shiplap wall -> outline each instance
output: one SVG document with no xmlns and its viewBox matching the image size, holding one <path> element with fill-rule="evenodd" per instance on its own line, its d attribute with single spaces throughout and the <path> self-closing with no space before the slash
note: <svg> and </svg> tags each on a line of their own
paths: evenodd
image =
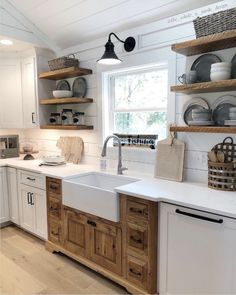
<svg viewBox="0 0 236 295">
<path fill-rule="evenodd" d="M 169 64 L 169 85 L 177 83 L 177 77 L 189 69 L 196 56 L 187 59 L 181 55 L 177 55 L 170 50 L 170 44 L 195 38 L 192 19 L 199 15 L 203 15 L 235 6 L 235 1 L 229 0 L 223 1 L 219 4 L 212 5 L 180 15 L 129 30 L 130 31 L 120 32 L 119 36 L 124 39 L 130 35 L 135 37 L 137 41 L 137 46 L 134 52 L 128 54 L 124 52 L 120 43 L 114 42 L 117 55 L 121 57 L 124 61 L 118 68 L 122 68 L 153 63 L 160 61 L 163 59 Z M 30 140 L 37 142 L 40 150 L 40 155 L 59 152 L 56 146 L 57 139 L 61 136 L 81 136 L 85 143 L 85 151 L 83 162 L 90 164 L 99 164 L 102 140 L 102 119 L 103 115 L 102 111 L 102 73 L 114 69 L 99 66 L 96 61 L 102 54 L 104 50 L 104 44 L 107 38 L 103 38 L 98 40 L 68 49 L 58 53 L 58 55 L 67 54 L 73 52 L 77 52 L 82 67 L 92 68 L 93 74 L 86 77 L 88 84 L 88 90 L 87 97 L 94 97 L 94 103 L 77 107 L 77 109 L 86 112 L 86 123 L 95 125 L 94 131 L 79 131 L 25 130 L 24 136 Z M 185 179 L 193 181 L 207 182 L 207 152 L 212 146 L 221 141 L 228 135 L 224 134 L 184 134 L 178 134 L 179 138 L 183 139 L 186 143 L 185 164 Z M 155 161 L 155 151 L 139 149 L 123 149 L 124 164 L 131 170 L 135 170 L 152 175 Z M 169 93 L 168 117 L 170 123 L 182 123 L 182 118 L 181 114 L 183 105 L 191 96 L 181 95 L 176 95 Z M 108 155 L 110 168 L 117 166 L 117 151 L 114 149 L 110 149 Z M 216 52 L 225 60 L 230 60 L 235 52 L 235 48 L 226 51 Z M 211 103 L 218 97 L 225 93 L 200 94 Z M 233 135 L 234 139 L 236 143 L 236 135 Z M 74 79 L 70 79 L 71 84 Z M 230 93 L 235 95 L 235 91 Z"/>
</svg>

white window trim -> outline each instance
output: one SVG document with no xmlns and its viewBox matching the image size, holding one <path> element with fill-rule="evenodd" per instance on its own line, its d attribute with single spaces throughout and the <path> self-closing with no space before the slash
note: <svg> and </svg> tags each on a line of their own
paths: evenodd
<svg viewBox="0 0 236 295">
<path fill-rule="evenodd" d="M 166 62 L 161 62 L 163 63 L 148 65 L 144 65 L 140 67 L 133 67 L 126 69 L 115 71 L 109 72 L 104 75 L 106 81 L 108 96 L 105 98 L 109 100 L 106 103 L 107 109 L 109 113 L 107 118 L 106 116 L 105 120 L 105 124 L 109 123 L 109 133 L 107 127 L 105 135 L 107 135 L 111 133 L 113 133 L 114 127 L 114 114 L 117 112 L 121 113 L 121 112 L 125 113 L 126 112 L 137 112 L 154 111 L 158 112 L 165 111 L 167 112 L 167 105 L 166 108 L 161 107 L 147 108 L 143 107 L 137 108 L 131 108 L 125 109 L 115 108 L 115 92 L 114 94 L 115 87 L 114 82 L 115 84 L 115 78 L 120 76 L 124 76 L 130 74 L 140 74 L 147 73 L 151 71 L 167 70 L 168 72 L 168 63 Z"/>
</svg>

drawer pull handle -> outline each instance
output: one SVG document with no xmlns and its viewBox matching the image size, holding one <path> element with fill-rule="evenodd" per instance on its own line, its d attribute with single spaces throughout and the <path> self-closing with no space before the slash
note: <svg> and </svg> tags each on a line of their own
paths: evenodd
<svg viewBox="0 0 236 295">
<path fill-rule="evenodd" d="M 51 234 L 57 236 L 60 234 L 58 232 L 54 232 L 52 229 Z"/>
<path fill-rule="evenodd" d="M 87 220 L 87 224 L 92 225 L 90 226 L 96 227 L 96 222 L 89 220 Z"/>
<path fill-rule="evenodd" d="M 187 216 L 198 219 L 210 222 L 222 224 L 223 223 L 223 219 L 215 219 L 199 215 L 187 212 L 182 211 L 178 209 L 177 208 L 175 212 L 178 214 L 184 215 Z"/>
<path fill-rule="evenodd" d="M 143 214 L 144 212 L 144 210 L 139 209 L 131 207 L 130 210 L 130 211 L 134 213 Z"/>
<path fill-rule="evenodd" d="M 27 177 L 27 180 L 34 181 L 37 179 L 33 178 Z"/>
<path fill-rule="evenodd" d="M 135 236 L 130 236 L 130 239 L 137 243 L 142 244 L 142 239 L 134 237 Z"/>
<path fill-rule="evenodd" d="M 58 211 L 58 208 L 50 207 L 50 210 L 53 211 Z"/>
<path fill-rule="evenodd" d="M 50 187 L 50 189 L 54 190 L 58 189 L 58 186 L 56 185 L 51 184 Z"/>
<path fill-rule="evenodd" d="M 137 276 L 141 276 L 142 274 L 139 272 L 137 272 L 131 268 L 128 270 L 132 273 Z"/>
</svg>

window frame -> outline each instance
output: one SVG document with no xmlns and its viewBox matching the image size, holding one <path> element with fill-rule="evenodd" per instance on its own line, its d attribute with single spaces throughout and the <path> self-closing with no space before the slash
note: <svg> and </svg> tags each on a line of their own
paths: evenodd
<svg viewBox="0 0 236 295">
<path fill-rule="evenodd" d="M 167 89 L 168 87 L 168 70 L 169 72 L 168 64 L 167 62 L 163 63 L 164 62 L 150 65 L 144 65 L 140 67 L 133 67 L 126 69 L 110 72 L 112 73 L 107 73 L 106 79 L 107 83 L 107 94 L 109 98 L 107 102 L 108 118 L 107 122 L 109 122 L 109 133 L 113 133 L 115 132 L 114 127 L 114 117 L 116 112 L 122 113 L 133 112 L 160 112 L 165 111 L 167 116 L 168 112 L 168 88 L 167 91 L 167 103 L 165 108 L 161 107 L 151 108 L 138 108 L 120 109 L 116 109 L 115 106 L 115 78 L 119 76 L 123 76 L 131 74 L 135 74 L 140 73 L 140 74 L 149 72 L 157 70 L 167 70 Z"/>
</svg>

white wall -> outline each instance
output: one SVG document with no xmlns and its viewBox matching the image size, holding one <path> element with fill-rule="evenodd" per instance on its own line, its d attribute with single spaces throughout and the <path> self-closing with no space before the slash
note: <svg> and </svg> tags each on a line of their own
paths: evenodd
<svg viewBox="0 0 236 295">
<path fill-rule="evenodd" d="M 219 4 L 212 5 L 180 15 L 139 27 L 133 29 L 128 31 L 118 33 L 119 37 L 124 39 L 130 35 L 135 37 L 137 41 L 137 47 L 133 52 L 128 54 L 123 51 L 121 43 L 115 43 L 116 54 L 124 60 L 120 67 L 134 66 L 144 64 L 157 62 L 163 58 L 169 62 L 169 85 L 177 84 L 177 77 L 189 68 L 195 57 L 188 58 L 186 64 L 186 58 L 176 54 L 170 50 L 170 44 L 195 38 L 192 20 L 198 15 L 203 15 L 236 6 L 234 0 L 223 1 Z M 39 145 L 40 154 L 59 152 L 56 146 L 56 141 L 60 136 L 67 135 L 81 136 L 85 143 L 85 155 L 83 161 L 86 163 L 98 163 L 100 158 L 102 135 L 102 106 L 101 83 L 101 72 L 112 70 L 108 66 L 106 69 L 95 62 L 103 53 L 107 37 L 98 40 L 68 49 L 57 53 L 60 55 L 76 52 L 79 59 L 81 67 L 89 68 L 93 70 L 93 74 L 85 77 L 88 83 L 88 91 L 87 96 L 94 98 L 94 103 L 77 107 L 80 111 L 85 111 L 86 115 L 86 123 L 95 125 L 94 131 L 80 131 L 26 130 L 24 134 L 28 139 L 37 141 Z M 199 134 L 182 133 L 177 136 L 186 142 L 185 167 L 185 178 L 189 180 L 207 182 L 207 152 L 217 143 L 223 140 L 228 134 Z M 126 149 L 124 152 L 124 164 L 131 169 L 135 169 L 145 173 L 153 174 L 153 170 L 155 158 L 155 151 L 148 150 L 132 150 Z M 184 102 L 190 97 L 185 95 L 169 93 L 169 123 L 182 123 L 181 112 Z M 219 52 L 219 55 L 225 60 L 230 60 L 235 53 L 235 49 Z M 201 94 L 200 96 L 205 98 L 211 103 L 224 93 Z M 116 165 L 116 150 L 113 149 L 108 152 L 111 167 Z M 233 135 L 234 139 L 236 143 L 236 135 Z M 230 92 L 229 94 L 236 94 L 236 92 Z M 73 79 L 69 80 L 72 84 Z"/>
</svg>

